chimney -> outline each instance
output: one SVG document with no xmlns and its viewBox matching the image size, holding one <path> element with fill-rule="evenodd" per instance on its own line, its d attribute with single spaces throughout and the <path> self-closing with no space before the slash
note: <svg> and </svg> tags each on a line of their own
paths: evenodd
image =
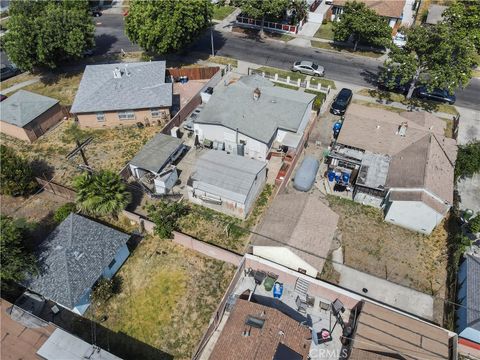
<svg viewBox="0 0 480 360">
<path fill-rule="evenodd" d="M 116 67 L 113 71 L 114 78 L 120 78 L 122 77 L 122 73 L 119 67 Z"/>
<path fill-rule="evenodd" d="M 260 89 L 258 87 L 254 90 L 253 94 L 253 98 L 255 101 L 259 100 L 261 93 Z"/>
<path fill-rule="evenodd" d="M 397 134 L 405 138 L 408 127 L 408 123 L 405 121 L 406 122 L 402 122 L 398 129 Z"/>
</svg>

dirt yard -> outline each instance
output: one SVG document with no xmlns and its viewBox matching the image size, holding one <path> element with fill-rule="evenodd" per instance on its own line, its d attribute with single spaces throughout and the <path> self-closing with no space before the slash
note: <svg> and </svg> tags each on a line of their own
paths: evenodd
<svg viewBox="0 0 480 360">
<path fill-rule="evenodd" d="M 189 359 L 207 326 L 214 310 L 220 301 L 235 271 L 234 266 L 212 259 L 200 256 L 196 253 L 174 244 L 167 240 L 163 240 L 153 237 L 146 237 L 138 246 L 116 276 L 120 277 L 122 282 L 120 293 L 112 297 L 107 303 L 96 307 L 95 312 L 91 307 L 87 313 L 88 317 L 102 318 L 105 314 L 109 318 L 101 324 L 116 332 L 122 332 L 171 355 L 176 359 Z"/>
<path fill-rule="evenodd" d="M 37 176 L 45 175 L 48 179 L 55 174 L 55 181 L 68 186 L 74 177 L 80 173 L 77 165 L 83 163 L 80 154 L 69 162 L 65 156 L 75 148 L 75 139 L 82 141 L 91 136 L 93 140 L 85 149 L 86 156 L 89 163 L 95 170 L 108 169 L 119 171 L 126 165 L 147 141 L 160 131 L 161 127 L 148 127 L 140 129 L 135 126 L 109 129 L 93 130 L 84 130 L 77 127 L 71 119 L 62 122 L 32 144 L 10 137 L 4 134 L 0 134 L 0 138 L 3 144 L 13 148 L 21 154 L 33 162 L 33 167 Z"/>
<path fill-rule="evenodd" d="M 384 222 L 382 214 L 380 210 L 334 196 L 328 197 L 331 208 L 340 215 L 338 226 L 343 247 L 345 264 L 357 269 L 389 280 L 396 283 L 433 295 L 444 297 L 445 289 L 447 258 L 447 231 L 441 223 L 429 237 Z"/>
</svg>

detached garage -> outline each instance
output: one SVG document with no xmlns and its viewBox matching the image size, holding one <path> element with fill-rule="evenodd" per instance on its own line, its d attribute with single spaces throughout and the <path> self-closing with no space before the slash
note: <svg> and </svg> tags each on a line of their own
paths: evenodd
<svg viewBox="0 0 480 360">
<path fill-rule="evenodd" d="M 64 116 L 58 100 L 24 90 L 20 90 L 0 103 L 0 131 L 5 134 L 29 142 L 33 142 L 55 125 L 61 121 Z"/>
</svg>

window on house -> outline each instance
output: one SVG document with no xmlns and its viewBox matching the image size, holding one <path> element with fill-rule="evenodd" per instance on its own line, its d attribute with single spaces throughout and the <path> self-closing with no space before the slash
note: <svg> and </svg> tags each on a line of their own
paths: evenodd
<svg viewBox="0 0 480 360">
<path fill-rule="evenodd" d="M 110 269 L 115 265 L 116 261 L 117 260 L 113 259 L 108 266 L 109 270 Z"/>
<path fill-rule="evenodd" d="M 160 108 L 153 108 L 149 111 L 151 111 L 151 115 L 153 118 L 160 117 L 162 114 L 162 112 Z"/>
<path fill-rule="evenodd" d="M 96 116 L 97 121 L 101 122 L 105 121 L 105 114 L 102 112 L 98 112 L 97 111 Z"/>
<path fill-rule="evenodd" d="M 133 110 L 126 110 L 124 111 L 120 111 L 118 112 L 118 116 L 119 120 L 131 120 L 135 119 L 135 114 Z"/>
</svg>

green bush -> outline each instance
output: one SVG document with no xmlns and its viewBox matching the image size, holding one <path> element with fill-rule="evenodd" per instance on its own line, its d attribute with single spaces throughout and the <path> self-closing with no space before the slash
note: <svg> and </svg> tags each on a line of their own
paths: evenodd
<svg viewBox="0 0 480 360">
<path fill-rule="evenodd" d="M 94 287 L 91 295 L 93 302 L 97 303 L 101 303 L 105 302 L 112 296 L 121 292 L 122 286 L 122 282 L 123 284 L 122 278 L 117 275 L 113 279 L 102 278 L 96 283 Z"/>
<path fill-rule="evenodd" d="M 66 203 L 58 208 L 55 212 L 53 217 L 55 222 L 57 223 L 61 223 L 62 222 L 67 218 L 69 214 L 76 211 L 76 205 L 73 203 Z"/>
<path fill-rule="evenodd" d="M 327 19 L 323 19 L 322 22 L 323 25 L 326 25 L 328 23 Z"/>
<path fill-rule="evenodd" d="M 0 181 L 0 193 L 2 194 L 16 196 L 23 196 L 31 194 L 37 188 L 37 184 L 34 178 L 32 170 L 29 162 L 16 154 L 14 150 L 3 145 L 0 145 L 0 162 L 1 166 Z"/>
<path fill-rule="evenodd" d="M 172 232 L 178 228 L 178 220 L 189 213 L 189 206 L 181 202 L 175 202 L 161 201 L 157 203 L 149 205 L 147 208 L 149 219 L 155 223 L 154 233 L 161 238 L 169 239 L 172 238 Z"/>
<path fill-rule="evenodd" d="M 469 228 L 472 233 L 475 234 L 480 232 L 480 214 L 477 215 L 477 216 L 470 220 L 469 224 Z"/>
<path fill-rule="evenodd" d="M 455 178 L 459 178 L 470 177 L 476 173 L 480 173 L 480 141 L 476 141 L 458 147 L 458 153 L 456 162 L 455 167 Z"/>
</svg>

